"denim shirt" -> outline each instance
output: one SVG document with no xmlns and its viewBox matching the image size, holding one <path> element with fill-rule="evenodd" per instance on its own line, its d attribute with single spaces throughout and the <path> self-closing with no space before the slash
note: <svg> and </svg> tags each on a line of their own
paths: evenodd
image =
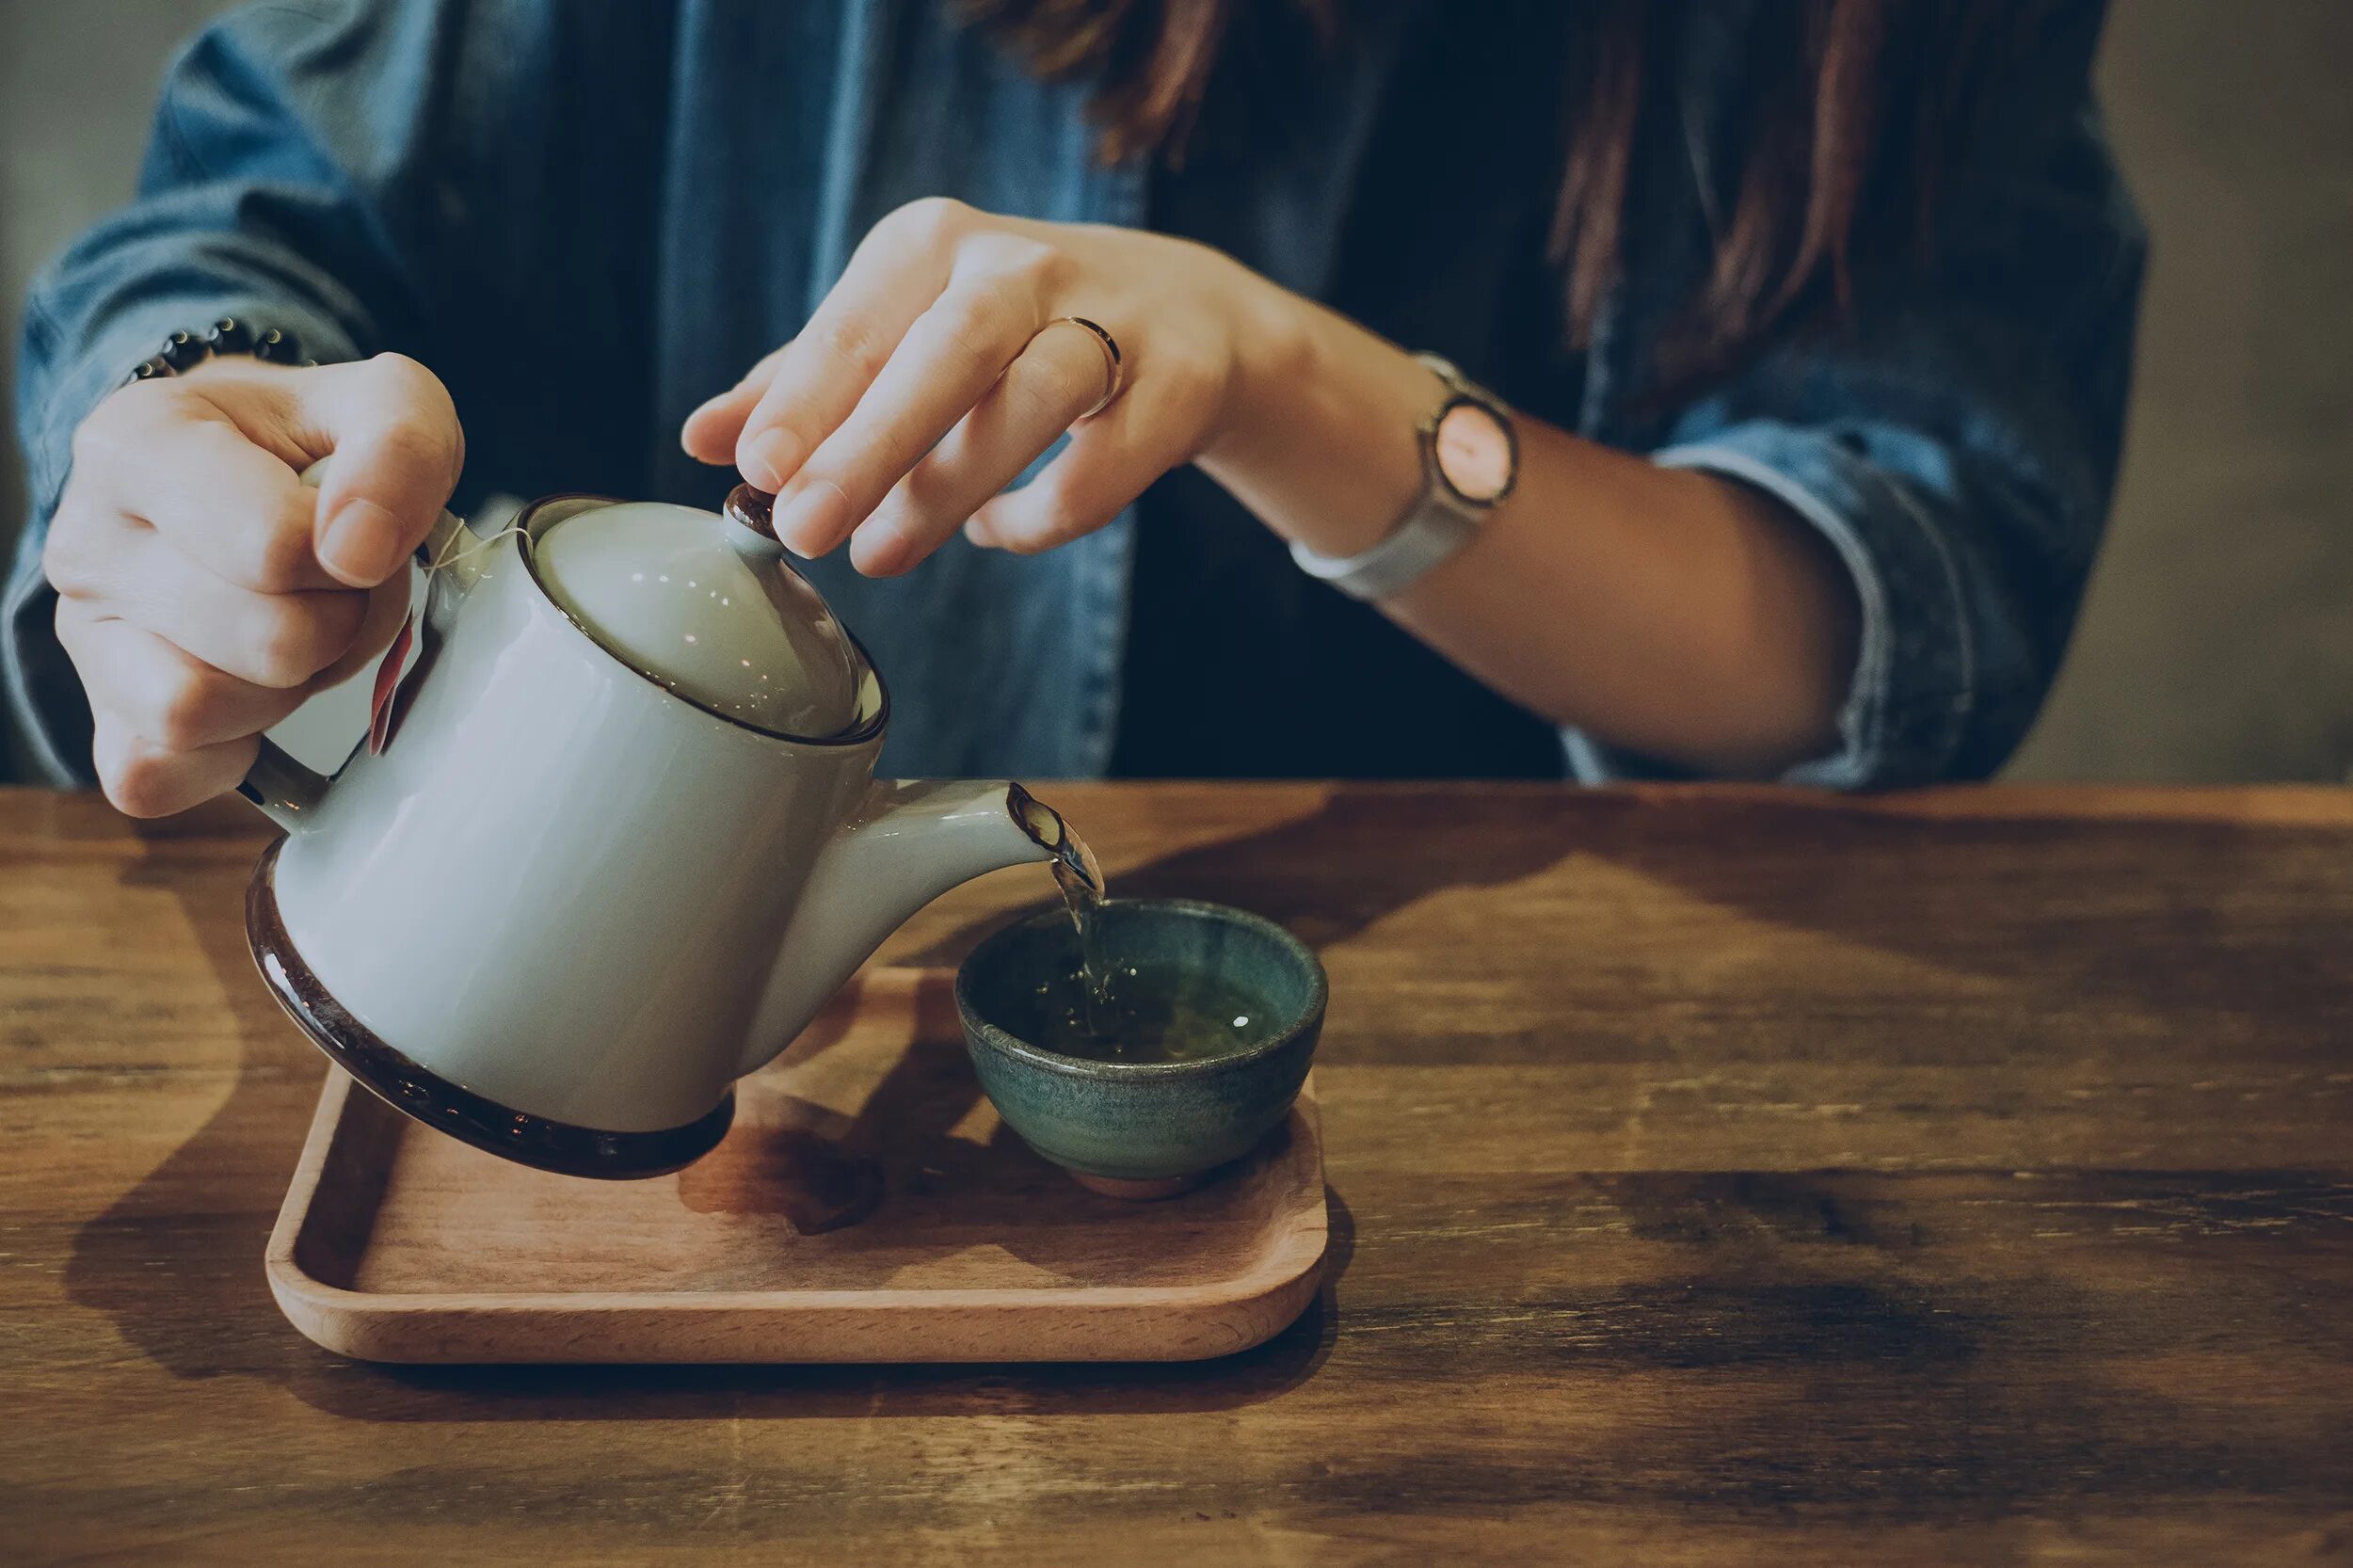
<svg viewBox="0 0 2353 1568">
<path fill-rule="evenodd" d="M 8 693 L 50 771 L 88 779 L 88 710 L 56 640 L 38 556 L 82 417 L 169 332 L 232 314 L 287 329 L 322 361 L 399 348 L 449 384 L 469 435 L 469 496 L 584 491 L 713 502 L 727 477 L 682 456 L 675 434 L 687 411 L 801 326 L 869 225 L 902 201 L 936 193 L 1030 217 L 1152 226 L 1153 170 L 1100 162 L 1081 85 L 1040 83 L 937 0 L 769 5 L 742 0 L 303 0 L 244 9 L 200 34 L 170 69 L 136 198 L 47 268 L 28 303 L 19 399 L 33 510 L 3 610 Z M 1294 96 L 1184 204 L 1235 215 L 1216 242 L 1283 284 L 1348 309 L 1347 278 L 1388 278 L 1377 330 L 1450 357 L 1524 411 L 1609 444 L 1756 486 L 1822 535 L 1855 581 L 1861 648 L 1831 753 L 1793 770 L 1793 780 L 1849 788 L 1990 774 L 2024 735 L 2060 660 L 2112 490 L 2144 244 L 2099 136 L 2088 82 L 2101 7 L 2051 7 L 2043 40 L 2001 86 L 2001 113 L 1943 200 L 1945 247 L 1934 261 L 1860 276 L 1844 316 L 1791 322 L 1732 373 L 1679 400 L 1660 396 L 1657 345 L 1709 265 L 1711 223 L 1730 206 L 1739 105 L 1752 88 L 1742 40 L 1759 0 L 1693 0 L 1676 14 L 1669 92 L 1638 136 L 1622 278 L 1584 354 L 1561 350 L 1557 318 L 1500 284 L 1541 263 L 1542 235 L 1459 210 L 1417 225 L 1416 191 L 1438 202 L 1495 104 L 1485 72 L 1422 74 L 1438 0 L 1366 0 L 1336 61 L 1302 71 Z M 837 554 L 810 573 L 890 680 L 895 717 L 883 765 L 901 774 L 1087 776 L 1106 770 L 1118 727 L 1138 523 L 1133 514 L 1065 548 L 1031 559 L 953 544 L 904 580 L 861 580 Z M 1424 162 L 1369 168 L 1385 123 L 1406 112 L 1439 131 Z M 1662 772 L 1571 732 L 1554 756 L 1588 779 Z M 1357 221 L 1371 188 L 1389 192 L 1389 221 Z M 1560 148 L 1534 162 L 1548 191 Z"/>
</svg>

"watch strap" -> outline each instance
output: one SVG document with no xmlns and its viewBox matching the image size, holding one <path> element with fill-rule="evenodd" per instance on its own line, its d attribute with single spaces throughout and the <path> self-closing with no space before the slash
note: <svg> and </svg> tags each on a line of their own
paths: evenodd
<svg viewBox="0 0 2353 1568">
<path fill-rule="evenodd" d="M 1422 490 L 1385 537 L 1368 550 L 1350 556 L 1326 555 L 1295 541 L 1289 546 L 1293 561 L 1304 572 L 1354 598 L 1373 601 L 1401 592 L 1465 546 L 1477 533 L 1493 505 L 1468 502 L 1454 492 L 1438 472 L 1433 447 L 1435 413 L 1416 431 L 1422 449 L 1424 474 Z M 1509 418 L 1500 402 L 1469 382 L 1450 361 L 1424 352 L 1414 357 L 1437 374 L 1444 388 L 1438 410 L 1467 395 L 1494 409 L 1499 418 Z"/>
<path fill-rule="evenodd" d="M 1387 536 L 1365 552 L 1350 556 L 1327 556 L 1294 541 L 1289 550 L 1300 569 L 1356 599 L 1382 600 L 1404 589 L 1467 544 L 1477 532 L 1482 515 L 1437 485 L 1430 485 Z"/>
</svg>

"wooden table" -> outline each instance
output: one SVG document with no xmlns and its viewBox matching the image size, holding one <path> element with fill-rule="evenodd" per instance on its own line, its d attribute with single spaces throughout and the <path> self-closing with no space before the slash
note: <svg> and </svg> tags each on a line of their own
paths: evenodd
<svg viewBox="0 0 2353 1568">
<path fill-rule="evenodd" d="M 1047 789 L 1104 849 L 1115 889 L 1192 892 L 1273 913 L 1322 949 L 1335 992 L 1321 1068 L 1337 1246 L 1322 1301 L 1270 1346 L 1218 1364 L 1115 1368 L 390 1369 L 339 1360 L 300 1339 L 271 1304 L 259 1258 L 326 1066 L 266 1000 L 242 948 L 239 891 L 262 840 L 236 808 L 136 835 L 95 801 L 24 792 L 0 796 L 0 1562 L 1175 1562 L 1660 1560 L 1695 1563 L 2280 1563 L 2353 1560 L 2353 792 L 1976 790 L 1854 802 L 1765 791 L 1151 786 Z M 947 964 L 1043 879 L 1012 872 L 927 910 L 885 951 L 887 962 Z"/>
</svg>

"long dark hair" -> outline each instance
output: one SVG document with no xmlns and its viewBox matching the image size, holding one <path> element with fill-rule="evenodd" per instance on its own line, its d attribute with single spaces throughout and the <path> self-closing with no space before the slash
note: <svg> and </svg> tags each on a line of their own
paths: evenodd
<svg viewBox="0 0 2353 1568">
<path fill-rule="evenodd" d="M 1858 263 L 1933 241 L 1936 200 L 1978 120 L 1988 79 L 2025 45 L 2039 0 L 1765 0 L 1748 48 L 1756 69 L 1736 194 L 1717 236 L 1714 270 L 1700 297 L 1689 302 L 1690 358 L 1705 360 L 1736 352 L 1801 303 L 1828 294 L 1844 303 Z M 967 13 L 1008 39 L 1044 76 L 1092 78 L 1105 156 L 1180 152 L 1230 32 L 1257 7 L 1287 7 L 1329 37 L 1344 26 L 1348 0 L 964 0 Z M 1659 62 L 1673 0 L 1561 0 L 1575 7 L 1564 81 L 1571 118 L 1567 158 L 1549 244 L 1563 276 L 1570 337 L 1582 344 L 1619 273 L 1636 130 L 1648 103 L 1666 88 Z"/>
</svg>

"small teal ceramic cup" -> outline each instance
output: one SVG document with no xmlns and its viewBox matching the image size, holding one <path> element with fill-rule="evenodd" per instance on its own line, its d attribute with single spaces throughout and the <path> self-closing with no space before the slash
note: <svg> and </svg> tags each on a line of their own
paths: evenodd
<svg viewBox="0 0 2353 1568">
<path fill-rule="evenodd" d="M 955 997 L 969 1053 L 982 1087 L 1007 1124 L 1037 1152 L 1094 1190 L 1130 1198 L 1164 1197 L 1192 1187 L 1213 1169 L 1241 1158 L 1284 1120 L 1305 1078 L 1322 1024 L 1329 989 L 1316 954 L 1278 924 L 1239 909 L 1193 900 L 1107 900 L 1095 913 L 1099 954 L 1110 965 L 1145 964 L 1211 973 L 1248 996 L 1275 1025 L 1272 1033 L 1230 1053 L 1197 1060 L 1141 1063 L 1084 1059 L 1049 1051 L 1008 1031 L 1039 984 L 1072 971 L 1077 939 L 1067 914 L 1052 910 L 999 931 L 981 943 L 958 971 Z"/>
</svg>

